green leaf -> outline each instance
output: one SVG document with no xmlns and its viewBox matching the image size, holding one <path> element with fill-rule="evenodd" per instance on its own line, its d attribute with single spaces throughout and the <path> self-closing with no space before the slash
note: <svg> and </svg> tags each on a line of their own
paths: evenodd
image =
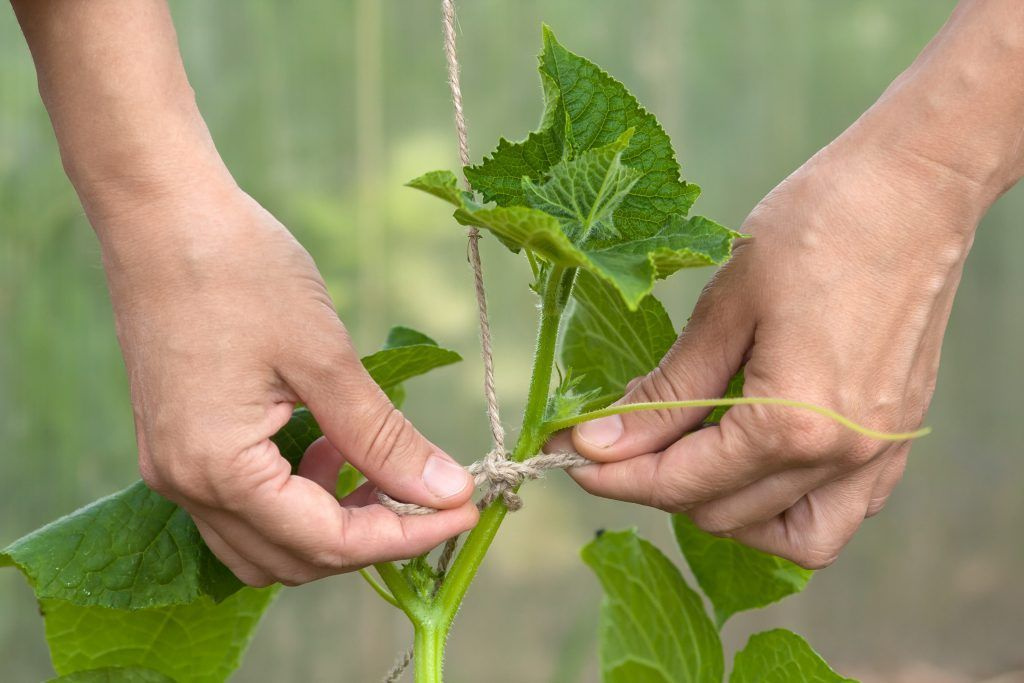
<svg viewBox="0 0 1024 683">
<path fill-rule="evenodd" d="M 189 516 L 174 504 L 148 489 L 141 481 L 128 488 L 97 501 L 20 539 L 0 552 L 0 566 L 17 566 L 26 576 L 39 599 L 64 600 L 78 605 L 125 609 L 138 609 L 190 603 L 203 596 L 227 597 L 242 585 L 210 554 Z"/>
<path fill-rule="evenodd" d="M 799 635 L 783 629 L 776 629 L 753 635 L 744 648 L 735 657 L 730 683 L 858 683 L 853 679 L 845 678 L 833 671 L 828 665 Z"/>
<path fill-rule="evenodd" d="M 743 396 L 743 388 L 745 379 L 744 370 L 742 367 L 730 380 L 723 398 L 737 398 Z M 720 406 L 713 409 L 705 419 L 703 423 L 707 425 L 719 423 L 731 406 Z"/>
<path fill-rule="evenodd" d="M 702 590 L 712 603 L 719 628 L 736 612 L 763 607 L 802 590 L 814 573 L 784 559 L 747 547 L 731 539 L 717 537 L 702 531 L 684 514 L 671 515 L 673 529 L 677 542 Z"/>
<path fill-rule="evenodd" d="M 558 387 L 551 394 L 545 407 L 544 422 L 559 421 L 579 415 L 588 410 L 591 406 L 601 402 L 602 398 L 598 390 L 581 391 L 580 388 L 583 378 L 571 376 L 571 372 L 563 378 Z"/>
<path fill-rule="evenodd" d="M 456 181 L 453 173 L 441 171 L 427 174 L 411 181 L 409 185 L 438 196 L 447 196 L 456 207 L 455 218 L 460 223 L 488 229 L 512 249 L 526 248 L 547 262 L 555 265 L 589 271 L 614 287 L 630 310 L 636 310 L 641 300 L 651 292 L 656 278 L 667 277 L 679 268 L 720 263 L 729 257 L 732 241 L 738 234 L 702 217 L 686 219 L 675 217 L 654 235 L 635 241 L 625 242 L 593 249 L 579 247 L 570 240 L 558 219 L 545 212 L 531 207 L 517 206 L 486 208 L 449 189 L 454 188 Z"/>
<path fill-rule="evenodd" d="M 592 238 L 612 238 L 618 234 L 613 222 L 613 214 L 642 174 L 621 164 L 622 152 L 628 145 L 634 130 L 629 129 L 609 145 L 588 151 L 575 158 L 563 160 L 551 168 L 543 183 L 539 185 L 527 178 L 523 179 L 524 191 L 529 205 L 559 219 L 565 234 L 574 244 L 583 244 Z"/>
<path fill-rule="evenodd" d="M 575 389 L 579 392 L 590 392 L 591 399 L 584 408 L 590 410 L 603 407 L 622 396 L 629 381 L 652 370 L 673 344 L 677 335 L 668 315 L 659 301 L 650 295 L 642 300 L 636 310 L 630 311 L 613 287 L 586 272 L 577 276 L 559 340 L 559 356 L 561 364 L 578 380 Z"/>
<path fill-rule="evenodd" d="M 700 189 L 683 181 L 668 137 L 653 115 L 645 111 L 625 87 L 587 60 L 564 49 L 545 26 L 543 50 L 539 62 L 546 106 L 540 129 L 520 143 L 499 142 L 498 148 L 478 166 L 463 169 L 476 191 L 497 207 L 483 206 L 459 188 L 454 174 L 436 170 L 412 181 L 408 184 L 452 203 L 458 222 L 489 230 L 513 251 L 525 248 L 551 265 L 587 270 L 615 287 L 631 311 L 652 291 L 654 281 L 682 268 L 718 264 L 729 258 L 732 241 L 741 235 L 703 217 L 686 217 Z"/>
<path fill-rule="evenodd" d="M 299 408 L 294 410 L 288 422 L 271 439 L 277 446 L 281 454 L 292 466 L 293 473 L 297 472 L 299 464 L 307 448 L 317 439 L 322 436 L 322 432 L 311 412 L 305 408 Z"/>
<path fill-rule="evenodd" d="M 610 258 L 614 261 L 623 260 L 639 263 L 649 260 L 655 277 L 663 279 L 684 268 L 708 266 L 725 262 L 731 255 L 732 241 L 743 236 L 700 215 L 687 219 L 674 215 L 663 228 L 648 238 L 619 243 L 599 251 L 590 252 L 592 259 L 603 263 Z"/>
<path fill-rule="evenodd" d="M 382 350 L 360 359 L 373 380 L 381 386 L 396 407 L 401 407 L 405 397 L 404 381 L 426 373 L 433 369 L 461 361 L 461 357 L 457 352 L 439 347 L 433 339 L 422 333 L 407 327 L 397 326 L 390 330 Z"/>
<path fill-rule="evenodd" d="M 151 669 L 135 667 L 128 668 L 122 667 L 105 667 L 103 668 L 77 672 L 51 679 L 48 683 L 175 683 L 175 681 L 167 676 Z"/>
<path fill-rule="evenodd" d="M 363 482 L 363 475 L 350 464 L 346 462 L 339 472 L 335 488 L 335 497 L 341 499 L 353 492 Z"/>
<path fill-rule="evenodd" d="M 384 349 L 363 358 L 362 362 L 372 378 L 387 391 L 414 377 L 424 374 L 430 370 L 460 361 L 462 357 L 454 351 L 439 347 L 435 344 L 421 344 L 404 346 Z"/>
<path fill-rule="evenodd" d="M 422 345 L 438 346 L 437 342 L 432 338 L 421 332 L 405 326 L 394 326 L 389 331 L 382 349 L 386 350 L 409 346 Z"/>
<path fill-rule="evenodd" d="M 569 51 L 560 44 L 546 25 L 543 30 L 543 50 L 538 60 L 546 106 L 541 128 L 521 143 L 500 142 L 498 148 L 478 166 L 464 169 L 472 185 L 485 199 L 505 206 L 525 204 L 525 194 L 518 186 L 525 175 L 536 183 L 557 163 L 567 156 L 577 156 L 589 150 L 609 145 L 631 128 L 635 132 L 622 156 L 622 164 L 642 173 L 615 213 L 615 221 L 625 238 L 634 239 L 650 236 L 658 231 L 671 215 L 685 216 L 699 194 L 699 188 L 682 180 L 669 138 L 653 115 L 644 110 L 624 86 L 591 62 Z"/>
<path fill-rule="evenodd" d="M 688 587 L 680 572 L 657 548 L 641 538 L 633 531 L 603 533 L 582 550 L 583 559 L 595 572 L 605 591 L 601 619 L 601 661 L 603 680 L 607 683 L 708 683 L 721 681 L 724 668 L 722 648 L 717 631 L 705 612 L 700 597 Z"/>
<path fill-rule="evenodd" d="M 223 682 L 237 666 L 262 614 L 277 592 L 276 588 L 258 590 L 246 587 L 219 605 L 204 597 L 191 604 L 133 611 L 101 608 L 85 608 L 60 600 L 42 600 L 40 604 L 46 623 L 46 631 L 55 670 L 61 674 L 115 667 L 142 667 L 154 670 L 180 683 Z"/>
</svg>

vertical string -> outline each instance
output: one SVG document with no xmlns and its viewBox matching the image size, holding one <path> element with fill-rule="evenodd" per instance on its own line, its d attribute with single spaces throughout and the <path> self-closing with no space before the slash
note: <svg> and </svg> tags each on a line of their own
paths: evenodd
<svg viewBox="0 0 1024 683">
<path fill-rule="evenodd" d="M 472 226 L 467 230 L 468 248 L 468 257 L 473 273 L 484 374 L 484 393 L 493 444 L 493 448 L 484 459 L 493 463 L 506 459 L 505 434 L 501 423 L 499 406 L 495 386 L 492 342 L 479 246 L 480 234 L 478 228 Z M 460 82 L 459 64 L 456 48 L 456 14 L 453 0 L 441 0 L 444 50 L 447 64 L 447 72 L 454 112 L 460 161 L 463 168 L 470 165 L 467 128 L 465 120 Z M 413 659 L 413 651 L 409 650 L 402 653 L 384 679 L 385 683 L 393 683 L 399 680 Z M 437 570 L 442 580 L 450 565 L 457 546 L 458 536 L 446 542 L 438 559 Z M 467 190 L 472 191 L 471 187 L 463 173 L 463 181 Z M 440 580 L 434 590 L 440 589 Z"/>
<path fill-rule="evenodd" d="M 479 247 L 480 232 L 476 227 L 470 227 L 467 232 L 469 257 L 474 279 L 481 344 L 481 353 L 484 369 L 484 391 L 493 442 L 493 454 L 505 458 L 505 434 L 500 418 L 500 413 L 495 386 L 493 356 L 490 327 Z M 448 79 L 454 111 L 460 159 L 463 168 L 470 164 L 467 129 L 465 120 L 460 83 L 460 71 L 456 48 L 456 18 L 454 0 L 442 0 L 442 20 L 444 36 L 444 50 L 446 58 Z M 467 180 L 463 177 L 466 188 L 472 190 Z"/>
</svg>

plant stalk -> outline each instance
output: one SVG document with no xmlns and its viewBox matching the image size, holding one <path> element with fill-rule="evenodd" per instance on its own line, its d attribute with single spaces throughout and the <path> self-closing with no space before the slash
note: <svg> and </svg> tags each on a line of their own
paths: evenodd
<svg viewBox="0 0 1024 683">
<path fill-rule="evenodd" d="M 511 455 L 512 460 L 521 461 L 537 453 L 541 448 L 548 434 L 544 427 L 544 413 L 549 395 L 559 323 L 568 295 L 566 288 L 571 287 L 574 273 L 558 266 L 550 270 L 545 281 L 534 361 L 521 432 Z M 463 546 L 453 563 L 438 594 L 435 606 L 439 611 L 438 628 L 442 631 L 441 646 L 443 652 L 444 640 L 459 607 L 508 510 L 499 498 L 482 512 L 478 524 L 468 535 Z M 421 681 L 417 673 L 417 683 L 435 680 L 426 678 Z"/>
<path fill-rule="evenodd" d="M 443 663 L 445 642 L 448 628 L 435 624 L 417 625 L 415 631 L 413 664 L 416 683 L 443 683 Z"/>
</svg>

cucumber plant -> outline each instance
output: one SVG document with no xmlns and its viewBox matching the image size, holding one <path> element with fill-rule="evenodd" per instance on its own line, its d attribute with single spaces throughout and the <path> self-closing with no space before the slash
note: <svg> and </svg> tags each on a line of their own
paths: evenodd
<svg viewBox="0 0 1024 683">
<path fill-rule="evenodd" d="M 651 293 L 655 282 L 683 268 L 717 265 L 727 260 L 738 233 L 690 211 L 701 190 L 683 179 L 667 133 L 624 87 L 596 65 L 564 48 L 545 26 L 539 68 L 545 107 L 540 127 L 521 142 L 502 141 L 480 164 L 462 169 L 473 191 L 459 189 L 455 173 L 435 170 L 408 183 L 451 204 L 458 223 L 490 231 L 507 249 L 528 259 L 540 310 L 533 369 L 519 437 L 509 457 L 521 461 L 535 455 L 554 432 L 588 420 L 623 394 L 628 381 L 651 370 L 678 335 L 665 309 Z M 244 587 L 206 548 L 189 515 L 139 482 L 28 535 L 0 551 L 0 566 L 16 566 L 27 577 L 38 599 L 55 670 L 63 681 L 222 681 L 236 668 L 262 613 L 281 589 Z M 683 515 L 669 515 L 675 538 L 712 612 L 670 559 L 633 530 L 601 532 L 581 553 L 605 591 L 600 622 L 600 669 L 606 683 L 723 681 L 726 666 L 718 629 L 736 612 L 759 608 L 803 589 L 811 574 L 787 561 L 702 532 Z M 480 522 L 465 538 L 443 576 L 424 557 L 376 566 L 383 584 L 365 574 L 379 595 L 409 616 L 414 632 L 414 670 L 417 683 L 441 682 L 447 632 L 508 510 L 499 497 L 482 511 Z M 798 635 L 782 629 L 753 635 L 732 662 L 730 682 L 844 681 Z M 404 401 L 406 380 L 461 359 L 457 353 L 408 328 L 393 328 L 382 350 L 362 359 L 369 372 L 397 405 Z M 294 468 L 320 431 L 309 412 L 299 408 L 274 440 Z M 339 497 L 354 488 L 361 476 L 347 466 L 337 482 Z M 739 396 L 742 377 L 731 384 L 729 396 Z"/>
</svg>

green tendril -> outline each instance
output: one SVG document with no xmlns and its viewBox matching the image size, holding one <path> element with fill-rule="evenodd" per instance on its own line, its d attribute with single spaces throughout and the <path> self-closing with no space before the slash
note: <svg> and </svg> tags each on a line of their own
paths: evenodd
<svg viewBox="0 0 1024 683">
<path fill-rule="evenodd" d="M 702 399 L 660 402 L 649 402 L 615 405 L 576 416 L 547 422 L 544 428 L 551 433 L 574 426 L 581 423 L 613 415 L 648 410 L 663 410 L 670 409 L 728 407 L 743 405 L 760 405 L 790 407 L 807 410 L 828 418 L 858 434 L 880 441 L 902 441 L 918 439 L 931 433 L 929 426 L 908 432 L 884 432 L 864 426 L 830 408 L 807 402 L 783 398 L 765 397 L 740 397 L 736 398 Z"/>
</svg>

